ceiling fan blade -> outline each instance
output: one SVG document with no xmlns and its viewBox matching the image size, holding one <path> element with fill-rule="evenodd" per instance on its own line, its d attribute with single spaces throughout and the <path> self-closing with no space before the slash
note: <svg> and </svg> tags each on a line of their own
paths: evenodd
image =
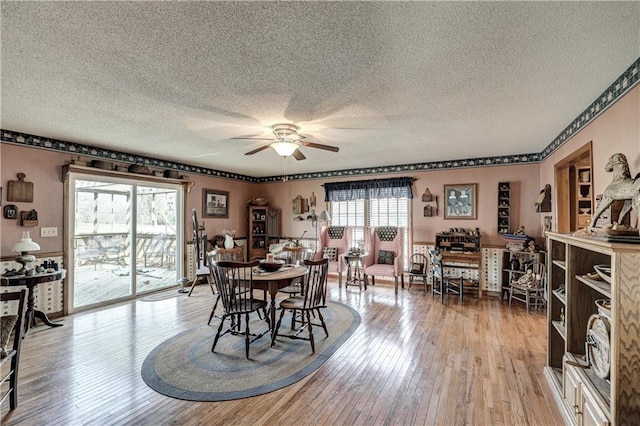
<svg viewBox="0 0 640 426">
<path fill-rule="evenodd" d="M 338 152 L 340 148 L 332 146 L 323 144 L 305 141 L 299 141 L 299 144 L 313 148 L 321 149 L 334 152 Z"/>
<path fill-rule="evenodd" d="M 306 156 L 298 149 L 296 149 L 293 154 L 294 158 L 299 161 L 306 159 Z"/>
<path fill-rule="evenodd" d="M 270 146 L 270 144 L 266 144 L 268 145 L 264 145 L 258 148 L 253 150 L 246 153 L 244 154 L 247 155 L 252 155 L 259 152 L 269 148 Z"/>
<path fill-rule="evenodd" d="M 272 141 L 275 139 L 271 138 L 267 138 L 251 137 L 233 137 L 229 139 L 236 140 L 265 140 Z"/>
</svg>

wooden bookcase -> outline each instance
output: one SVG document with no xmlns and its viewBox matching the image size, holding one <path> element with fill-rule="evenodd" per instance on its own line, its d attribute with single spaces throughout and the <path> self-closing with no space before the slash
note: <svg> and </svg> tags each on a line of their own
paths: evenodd
<svg viewBox="0 0 640 426">
<path fill-rule="evenodd" d="M 511 226 L 510 222 L 511 214 L 510 210 L 511 208 L 511 182 L 498 182 L 498 209 L 497 226 L 498 234 L 507 234 L 511 232 Z"/>
<path fill-rule="evenodd" d="M 247 248 L 249 261 L 266 257 L 266 254 L 268 250 L 269 240 L 267 232 L 267 220 L 269 212 L 269 208 L 266 206 L 248 206 L 247 211 L 247 231 L 248 235 Z"/>
<path fill-rule="evenodd" d="M 611 243 L 594 238 L 548 233 L 548 284 L 550 292 L 547 316 L 548 329 L 547 362 L 544 372 L 561 412 L 569 424 L 635 424 L 640 418 L 640 305 L 640 245 Z M 592 368 L 580 368 L 574 364 L 585 364 L 586 344 L 589 317 L 599 312 L 594 302 L 598 299 L 611 299 L 610 344 L 610 377 L 604 380 L 594 373 Z M 610 282 L 588 279 L 585 275 L 594 272 L 594 265 L 610 265 L 612 272 Z M 563 284 L 565 292 L 559 291 Z"/>
</svg>

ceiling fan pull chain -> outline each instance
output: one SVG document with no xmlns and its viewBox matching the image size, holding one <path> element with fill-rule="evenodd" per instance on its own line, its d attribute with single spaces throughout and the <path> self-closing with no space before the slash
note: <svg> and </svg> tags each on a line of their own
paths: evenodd
<svg viewBox="0 0 640 426">
<path fill-rule="evenodd" d="M 283 160 L 283 165 L 284 171 L 283 182 L 287 182 L 286 164 L 286 157 L 283 156 L 282 158 Z"/>
</svg>

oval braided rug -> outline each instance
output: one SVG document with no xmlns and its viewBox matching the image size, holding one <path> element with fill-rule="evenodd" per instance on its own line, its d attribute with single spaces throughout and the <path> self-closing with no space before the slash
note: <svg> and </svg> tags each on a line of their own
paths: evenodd
<svg viewBox="0 0 640 426">
<path fill-rule="evenodd" d="M 349 338 L 360 324 L 360 316 L 353 308 L 334 302 L 328 302 L 328 307 L 322 310 L 329 333 L 328 339 L 321 326 L 313 326 L 316 350 L 315 354 L 311 353 L 310 341 L 294 340 L 279 336 L 274 346 L 270 347 L 269 333 L 250 344 L 250 360 L 245 359 L 244 337 L 227 334 L 219 339 L 215 353 L 210 352 L 220 319 L 214 319 L 210 327 L 205 325 L 187 330 L 167 340 L 152 350 L 142 364 L 141 375 L 146 384 L 161 394 L 178 399 L 197 401 L 223 401 L 243 398 L 263 394 L 282 388 L 298 381 L 317 369 Z M 254 313 L 251 315 L 250 332 L 260 333 L 266 329 L 267 324 Z M 290 333 L 290 323 L 291 313 L 286 313 L 278 334 Z M 301 335 L 307 337 L 306 328 Z M 228 327 L 228 319 L 223 330 Z"/>
</svg>

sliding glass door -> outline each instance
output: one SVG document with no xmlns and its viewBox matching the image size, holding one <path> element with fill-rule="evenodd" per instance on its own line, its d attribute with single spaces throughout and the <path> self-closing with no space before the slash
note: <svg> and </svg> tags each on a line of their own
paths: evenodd
<svg viewBox="0 0 640 426">
<path fill-rule="evenodd" d="M 69 245 L 70 261 L 74 268 L 69 268 L 70 298 L 69 310 L 72 311 L 134 297 L 139 294 L 175 285 L 182 272 L 182 263 L 176 260 L 182 259 L 182 245 L 176 243 L 182 240 L 182 190 L 181 186 L 156 183 L 142 183 L 127 179 L 89 175 L 71 174 L 69 182 Z"/>
</svg>

